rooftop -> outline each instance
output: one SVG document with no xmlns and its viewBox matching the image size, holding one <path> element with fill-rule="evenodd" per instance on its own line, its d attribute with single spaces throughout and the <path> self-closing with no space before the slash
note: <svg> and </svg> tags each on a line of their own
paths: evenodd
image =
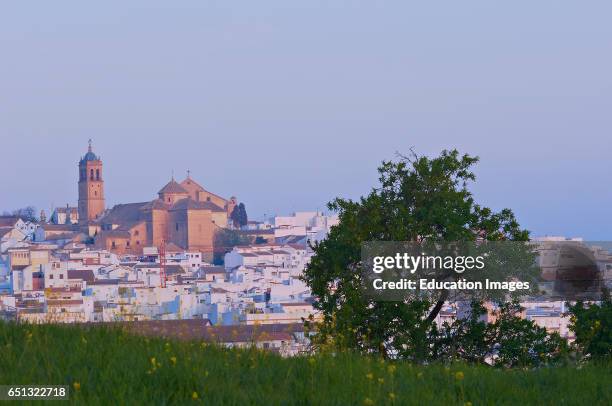
<svg viewBox="0 0 612 406">
<path fill-rule="evenodd" d="M 158 193 L 161 194 L 188 194 L 188 191 L 174 180 L 174 178 L 164 186 Z"/>
</svg>

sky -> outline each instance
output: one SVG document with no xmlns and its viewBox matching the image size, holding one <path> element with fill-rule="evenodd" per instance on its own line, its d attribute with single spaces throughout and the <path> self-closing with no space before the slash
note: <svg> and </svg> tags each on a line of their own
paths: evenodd
<svg viewBox="0 0 612 406">
<path fill-rule="evenodd" d="M 146 1 L 92 1 L 6 2 L 0 6 L 0 211 L 31 205 L 44 210 L 77 202 L 77 164 L 91 137 L 95 152 L 103 158 L 107 205 L 151 200 L 172 175 L 183 180 L 187 169 L 206 189 L 226 197 L 237 195 L 252 219 L 322 208 L 334 197 L 357 198 L 376 186 L 379 163 L 410 151 L 432 156 L 452 147 L 481 158 L 472 190 L 480 203 L 496 209 L 513 208 L 521 224 L 535 235 L 579 236 L 592 240 L 612 240 L 612 23 L 612 1 L 379 1 Z"/>
</svg>

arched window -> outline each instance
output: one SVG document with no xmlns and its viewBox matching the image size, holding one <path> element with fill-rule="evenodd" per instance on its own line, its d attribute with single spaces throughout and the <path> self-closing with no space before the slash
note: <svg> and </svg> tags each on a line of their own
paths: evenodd
<svg viewBox="0 0 612 406">
<path fill-rule="evenodd" d="M 96 180 L 100 180 L 100 173 L 99 169 L 96 169 Z"/>
<path fill-rule="evenodd" d="M 90 169 L 90 180 L 94 180 L 94 170 L 92 169 Z"/>
</svg>

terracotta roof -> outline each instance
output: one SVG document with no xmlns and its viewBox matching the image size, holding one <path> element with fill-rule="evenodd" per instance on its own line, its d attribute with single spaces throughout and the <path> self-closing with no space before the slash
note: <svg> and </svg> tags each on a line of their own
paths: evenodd
<svg viewBox="0 0 612 406">
<path fill-rule="evenodd" d="M 172 264 L 166 263 L 165 268 L 166 272 L 179 273 L 183 273 L 185 272 L 184 268 L 180 265 L 176 264 Z M 157 263 L 151 263 L 147 264 L 143 263 L 140 263 L 134 266 L 135 269 L 159 269 L 161 264 Z"/>
<path fill-rule="evenodd" d="M 13 227 L 20 219 L 19 217 L 15 216 L 0 216 L 0 227 Z"/>
<path fill-rule="evenodd" d="M 50 287 L 46 289 L 48 291 L 54 293 L 76 292 L 81 292 L 81 288 L 74 286 L 70 287 Z"/>
<path fill-rule="evenodd" d="M 69 224 L 45 224 L 41 226 L 44 231 L 62 231 L 71 232 L 79 230 L 77 225 Z"/>
<path fill-rule="evenodd" d="M 211 202 L 207 201 L 196 201 L 190 197 L 179 200 L 171 207 L 171 210 L 208 210 L 216 212 L 225 212 L 225 210 Z"/>
<path fill-rule="evenodd" d="M 133 222 L 137 222 L 141 220 L 141 210 L 148 202 L 140 202 L 142 203 L 137 203 L 119 204 L 114 206 L 100 221 L 101 223 L 106 224 L 123 224 Z"/>
<path fill-rule="evenodd" d="M 154 210 L 152 209 L 159 210 L 166 210 L 170 207 L 167 204 L 160 199 L 156 199 L 152 201 L 145 204 L 140 208 L 143 210 Z"/>
<path fill-rule="evenodd" d="M 78 279 L 86 281 L 89 283 L 93 282 L 96 279 L 92 270 L 68 270 L 67 273 L 68 279 Z"/>
<path fill-rule="evenodd" d="M 65 240 L 72 239 L 78 235 L 78 232 L 66 232 L 64 233 L 56 234 L 48 236 L 45 237 L 45 241 L 52 241 Z"/>
<path fill-rule="evenodd" d="M 189 191 L 190 190 L 194 190 L 200 192 L 204 192 L 209 194 L 212 196 L 216 197 L 225 201 L 227 201 L 228 200 L 222 197 L 205 189 L 199 184 L 191 178 L 187 177 L 184 181 L 181 182 L 181 186 L 182 186 Z"/>
<path fill-rule="evenodd" d="M 205 272 L 203 273 L 210 274 L 218 274 L 222 273 L 225 274 L 226 272 L 224 267 L 220 266 L 202 266 L 204 267 L 199 268 Z"/>
<path fill-rule="evenodd" d="M 199 184 L 190 177 L 188 177 L 180 183 L 181 186 L 188 190 L 205 191 L 205 189 Z"/>
<path fill-rule="evenodd" d="M 171 194 L 188 194 L 188 191 L 179 184 L 173 179 L 165 185 L 158 193 L 162 194 L 166 193 Z"/>
<path fill-rule="evenodd" d="M 83 300 L 47 300 L 47 304 L 50 306 L 73 305 L 79 305 L 83 304 Z"/>
<path fill-rule="evenodd" d="M 108 237 L 125 238 L 130 238 L 130 234 L 128 230 L 118 228 L 118 229 L 103 232 L 103 235 L 110 236 Z"/>
</svg>

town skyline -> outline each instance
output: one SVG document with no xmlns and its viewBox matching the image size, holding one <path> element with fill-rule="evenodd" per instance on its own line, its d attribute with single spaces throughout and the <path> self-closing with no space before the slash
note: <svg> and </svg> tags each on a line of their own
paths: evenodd
<svg viewBox="0 0 612 406">
<path fill-rule="evenodd" d="M 7 212 L 27 206 L 35 206 L 38 215 L 44 209 L 48 219 L 55 208 L 77 205 L 78 161 L 86 154 L 89 141 L 105 164 L 106 208 L 110 210 L 113 206 L 131 201 L 149 201 L 153 191 L 160 189 L 172 179 L 181 179 L 191 176 L 207 187 L 214 185 L 221 194 L 228 196 L 241 195 L 240 190 L 233 190 L 230 182 L 223 182 L 223 167 L 211 170 L 206 161 L 182 162 L 161 159 L 162 164 L 149 165 L 146 171 L 134 171 L 127 175 L 118 173 L 126 169 L 125 161 L 118 158 L 131 152 L 111 147 L 108 151 L 100 150 L 94 138 L 77 137 L 82 143 L 80 151 L 75 156 L 67 157 L 65 153 L 73 149 L 74 142 L 65 143 L 71 147 L 61 148 L 62 153 L 54 156 L 56 170 L 67 170 L 72 166 L 72 171 L 66 175 L 45 170 L 44 175 L 47 179 L 61 179 L 54 182 L 55 190 L 62 191 L 67 196 L 64 202 L 54 203 L 60 193 L 51 193 L 56 199 L 49 199 L 36 193 L 31 201 L 25 195 L 16 200 L 14 194 L 8 194 L 10 202 L 12 197 L 15 202 L 12 206 L 0 207 L 0 212 Z M 339 193 L 330 196 L 328 200 L 317 203 L 310 199 L 311 205 L 304 203 L 302 207 L 297 203 L 287 204 L 288 198 L 274 209 L 274 205 L 266 206 L 257 200 L 266 195 L 266 191 L 259 192 L 248 189 L 249 183 L 248 178 L 234 180 L 246 187 L 252 197 L 244 200 L 239 196 L 239 200 L 246 204 L 249 219 L 261 221 L 277 215 L 282 215 L 300 211 L 317 211 L 328 212 L 326 203 L 336 197 L 348 197 L 354 199 L 369 192 L 369 187 L 364 187 L 362 192 L 356 192 L 357 188 L 346 185 L 346 189 L 354 191 L 352 195 Z M 606 232 L 581 233 L 556 227 L 550 231 L 530 228 L 528 223 L 523 225 L 532 231 L 532 236 L 537 237 L 551 235 L 561 235 L 567 237 L 578 237 L 593 241 L 607 241 Z M 148 153 L 142 156 L 136 155 L 130 164 L 141 168 L 160 159 Z M 376 165 L 373 164 L 367 181 L 373 187 L 377 181 L 375 174 Z M 487 193 L 474 186 L 475 193 L 486 198 Z M 521 222 L 521 210 L 511 206 L 518 214 Z M 475 186 L 479 186 L 480 175 L 477 169 L 477 181 Z M 37 177 L 33 181 L 45 183 L 44 179 Z M 397 157 L 396 152 L 386 159 L 393 159 Z M 32 147 L 31 152 L 45 152 Z M 115 168 L 105 162 L 116 164 Z M 172 153 L 181 153 L 175 148 Z M 166 161 L 169 169 L 164 168 Z M 56 161 L 61 157 L 63 162 Z M 298 198 L 293 201 L 304 201 Z M 115 151 L 118 155 L 113 158 Z M 315 186 L 316 179 L 312 179 Z M 285 191 L 291 193 L 290 189 Z"/>
</svg>

